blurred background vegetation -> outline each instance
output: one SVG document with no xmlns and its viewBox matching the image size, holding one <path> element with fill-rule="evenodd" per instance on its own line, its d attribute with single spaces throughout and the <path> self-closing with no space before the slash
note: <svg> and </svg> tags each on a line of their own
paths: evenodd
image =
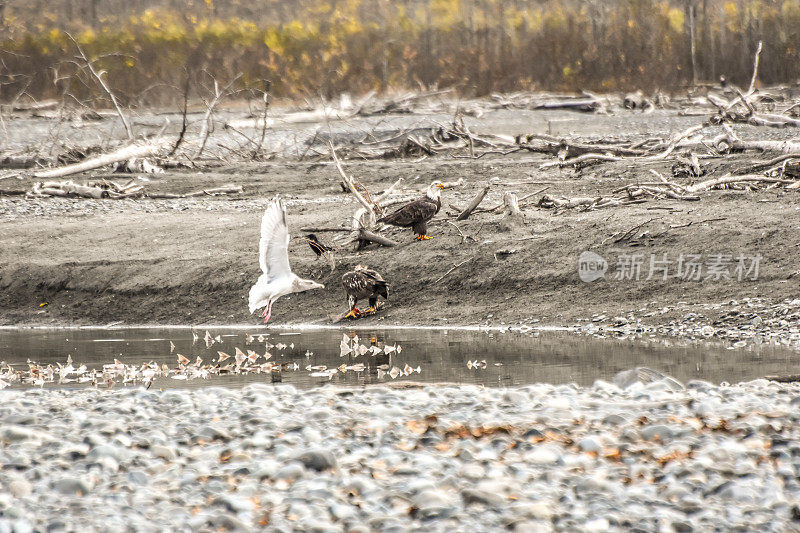
<svg viewBox="0 0 800 533">
<path fill-rule="evenodd" d="M 800 43 L 800 0 L 233 0 L 0 0 L 0 101 L 25 93 L 37 98 L 71 95 L 89 99 L 97 87 L 77 74 L 75 45 L 64 32 L 70 32 L 100 69 L 106 70 L 108 83 L 127 104 L 171 103 L 181 99 L 187 76 L 213 76 L 223 84 L 241 72 L 241 87 L 259 88 L 269 79 L 273 95 L 293 98 L 375 90 L 456 87 L 463 95 L 484 95 L 494 91 L 537 90 L 681 90 L 723 76 L 745 86 L 752 70 L 753 54 L 759 40 L 764 42 L 759 75 L 762 84 L 792 82 L 798 78 Z"/>
</svg>

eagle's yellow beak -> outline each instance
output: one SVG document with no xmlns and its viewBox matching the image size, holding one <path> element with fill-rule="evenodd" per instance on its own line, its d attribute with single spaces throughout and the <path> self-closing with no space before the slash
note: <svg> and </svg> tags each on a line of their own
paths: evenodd
<svg viewBox="0 0 800 533">
<path fill-rule="evenodd" d="M 441 189 L 444 189 L 444 185 L 440 183 L 441 184 L 437 184 L 437 187 Z"/>
</svg>

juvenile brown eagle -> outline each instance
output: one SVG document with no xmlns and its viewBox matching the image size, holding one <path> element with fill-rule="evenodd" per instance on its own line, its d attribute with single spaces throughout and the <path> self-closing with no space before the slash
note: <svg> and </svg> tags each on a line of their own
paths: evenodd
<svg viewBox="0 0 800 533">
<path fill-rule="evenodd" d="M 357 318 L 364 315 L 376 312 L 377 308 L 378 296 L 383 296 L 384 299 L 388 298 L 388 290 L 387 283 L 379 273 L 362 265 L 357 265 L 353 271 L 346 272 L 342 277 L 342 282 L 348 297 L 349 312 L 345 316 L 345 318 Z M 363 312 L 356 308 L 357 300 L 366 298 L 368 299 L 370 308 Z"/>
<path fill-rule="evenodd" d="M 259 261 L 262 272 L 257 281 L 251 288 L 249 294 L 249 308 L 251 315 L 256 309 L 265 308 L 260 316 L 265 317 L 264 324 L 269 321 L 273 303 L 282 296 L 295 292 L 301 292 L 316 288 L 325 288 L 322 284 L 309 280 L 300 278 L 292 272 L 289 262 L 288 252 L 289 234 L 286 219 L 286 212 L 285 207 L 280 199 L 276 198 L 270 202 L 263 215 L 261 227 L 261 236 L 259 244 Z"/>
<path fill-rule="evenodd" d="M 421 240 L 432 239 L 432 236 L 427 235 L 427 222 L 433 218 L 438 212 L 441 206 L 440 192 L 444 187 L 440 181 L 434 181 L 428 188 L 425 196 L 419 199 L 414 200 L 392 213 L 383 217 L 377 221 L 401 227 L 411 227 L 418 236 L 416 240 Z"/>
</svg>

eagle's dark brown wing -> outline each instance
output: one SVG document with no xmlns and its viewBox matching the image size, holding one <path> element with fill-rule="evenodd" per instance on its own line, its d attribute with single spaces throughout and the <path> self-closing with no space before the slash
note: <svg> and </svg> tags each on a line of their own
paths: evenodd
<svg viewBox="0 0 800 533">
<path fill-rule="evenodd" d="M 441 204 L 426 197 L 412 201 L 396 211 L 378 220 L 380 222 L 402 227 L 408 227 L 430 220 L 438 211 Z"/>
<path fill-rule="evenodd" d="M 370 300 L 370 305 L 373 305 L 378 295 L 388 298 L 388 284 L 377 271 L 370 269 L 365 269 L 360 271 L 368 281 L 368 286 L 371 292 Z"/>
<path fill-rule="evenodd" d="M 364 269 L 359 272 L 362 274 L 373 282 L 385 282 L 381 275 L 376 271 L 371 269 Z"/>
<path fill-rule="evenodd" d="M 384 297 L 388 297 L 387 282 L 375 271 L 368 268 L 363 270 L 358 270 L 345 273 L 342 277 L 342 283 L 348 296 L 359 298 L 370 298 L 377 294 L 383 295 Z"/>
<path fill-rule="evenodd" d="M 364 275 L 362 271 L 351 271 L 345 273 L 342 277 L 342 283 L 348 296 L 352 296 L 362 298 L 367 297 L 371 292 L 369 289 L 369 279 Z"/>
</svg>

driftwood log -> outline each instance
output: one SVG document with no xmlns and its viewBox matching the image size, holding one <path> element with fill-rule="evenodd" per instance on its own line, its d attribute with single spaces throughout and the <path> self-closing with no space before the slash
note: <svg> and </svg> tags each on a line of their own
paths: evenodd
<svg viewBox="0 0 800 533">
<path fill-rule="evenodd" d="M 580 168 L 599 162 L 636 160 L 641 161 L 655 161 L 664 160 L 674 152 L 684 141 L 698 133 L 704 127 L 700 125 L 695 125 L 676 135 L 664 145 L 657 146 L 649 150 L 635 149 L 628 147 L 616 148 L 610 145 L 595 145 L 593 151 L 589 152 L 582 151 L 588 146 L 578 144 L 578 150 L 584 152 L 579 155 L 567 159 L 571 148 L 575 154 L 574 144 L 566 145 L 558 154 L 558 161 L 548 162 L 540 165 L 540 169 L 572 166 Z M 700 141 L 690 141 L 689 146 L 695 147 Z"/>
<path fill-rule="evenodd" d="M 378 244 L 382 246 L 391 247 L 397 246 L 397 242 L 370 231 L 360 228 L 358 238 L 361 241 L 365 241 L 372 242 Z"/>
<path fill-rule="evenodd" d="M 87 159 L 83 161 L 57 168 L 39 171 L 34 173 L 34 177 L 42 179 L 46 179 L 63 177 L 79 173 L 135 158 L 142 158 L 156 155 L 167 146 L 168 142 L 162 139 L 156 142 L 143 144 L 130 144 L 111 152 Z"/>
<path fill-rule="evenodd" d="M 37 111 L 57 108 L 60 104 L 59 100 L 51 99 L 46 100 L 36 101 L 30 103 L 16 102 L 11 106 L 13 111 Z"/>
<path fill-rule="evenodd" d="M 47 181 L 35 183 L 30 192 L 32 196 L 78 197 L 98 199 L 108 198 L 113 199 L 136 198 L 147 197 L 153 199 L 173 199 L 241 193 L 244 188 L 239 185 L 229 185 L 201 190 L 183 194 L 163 193 L 155 193 L 149 194 L 144 191 L 144 187 L 131 180 L 124 184 L 109 180 L 91 181 L 84 184 L 80 184 L 70 180 L 64 181 Z"/>
<path fill-rule="evenodd" d="M 345 185 L 350 192 L 363 207 L 364 214 L 368 215 L 368 221 L 366 227 L 371 229 L 375 224 L 376 218 L 375 205 L 367 200 L 363 194 L 357 189 L 353 180 L 345 171 L 337 155 L 332 142 L 329 142 L 331 156 L 340 175 Z M 354 217 L 354 231 L 364 226 L 362 222 Z"/>
<path fill-rule="evenodd" d="M 533 109 L 568 109 L 583 112 L 595 112 L 602 107 L 602 103 L 595 98 L 571 98 L 573 99 L 560 100 L 543 102 L 533 105 Z"/>
<path fill-rule="evenodd" d="M 483 200 L 490 188 L 490 186 L 488 183 L 471 201 L 459 214 L 456 218 L 457 221 L 466 220 L 479 205 Z"/>
<path fill-rule="evenodd" d="M 505 192 L 503 198 L 503 202 L 504 206 L 503 217 L 500 224 L 500 229 L 504 231 L 510 231 L 524 225 L 525 221 L 525 216 L 519 208 L 517 197 L 515 193 L 511 192 Z"/>
<path fill-rule="evenodd" d="M 85 184 L 80 184 L 70 180 L 64 181 L 52 181 L 38 182 L 34 184 L 31 190 L 31 195 L 38 196 L 79 197 L 96 199 L 109 198 L 117 199 L 128 198 L 135 196 L 141 196 L 143 187 L 131 181 L 126 184 L 121 184 L 110 181 L 94 182 L 90 181 Z"/>
<path fill-rule="evenodd" d="M 713 139 L 713 147 L 721 154 L 726 154 L 734 152 L 754 151 L 767 152 L 775 152 L 787 154 L 796 154 L 800 155 L 800 141 L 790 140 L 764 140 L 756 141 L 742 140 L 737 137 L 729 127 L 726 132 Z"/>
</svg>

